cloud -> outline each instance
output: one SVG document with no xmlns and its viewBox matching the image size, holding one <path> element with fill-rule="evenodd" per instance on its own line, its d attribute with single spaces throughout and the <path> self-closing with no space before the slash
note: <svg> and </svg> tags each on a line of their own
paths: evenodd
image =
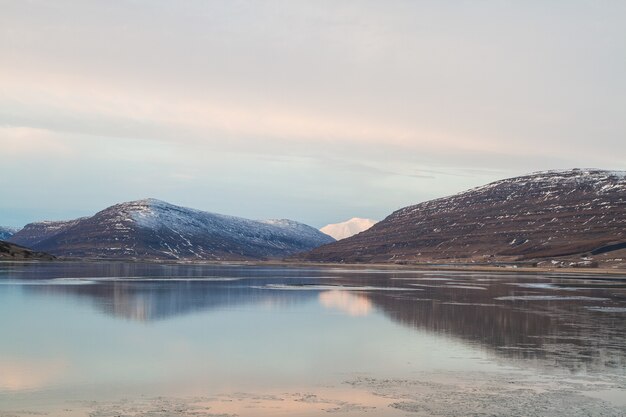
<svg viewBox="0 0 626 417">
<path fill-rule="evenodd" d="M 96 79 L 74 75 L 25 73 L 6 73 L 7 80 L 0 103 L 0 108 L 5 108 L 0 120 L 23 129 L 20 136 L 25 145 L 30 140 L 33 149 L 51 149 L 52 133 L 56 134 L 60 145 L 54 153 L 67 152 L 72 148 L 60 144 L 65 137 L 84 136 L 97 140 L 113 139 L 154 141 L 210 147 L 224 151 L 293 155 L 332 158 L 348 163 L 350 158 L 362 161 L 351 163 L 354 169 L 377 170 L 387 175 L 425 176 L 413 168 L 404 169 L 376 167 L 383 151 L 390 164 L 409 155 L 418 155 L 425 161 L 436 161 L 440 164 L 471 155 L 476 159 L 496 158 L 500 156 L 531 157 L 548 152 L 555 158 L 576 154 L 578 150 L 574 147 L 564 149 L 559 143 L 544 143 L 540 149 L 521 141 L 504 141 L 498 136 L 478 136 L 472 132 L 455 131 L 455 127 L 422 125 L 419 121 L 393 120 L 387 118 L 359 117 L 349 110 L 339 113 L 324 112 L 308 107 L 306 102 L 286 107 L 277 102 L 260 100 L 252 96 L 237 101 L 216 95 L 190 97 L 168 89 L 141 91 Z M 466 159 L 469 166 L 481 166 Z"/>
<path fill-rule="evenodd" d="M 5 156 L 12 157 L 31 157 L 38 154 L 57 157 L 65 157 L 73 154 L 72 149 L 60 140 L 54 132 L 44 129 L 16 126 L 0 126 L 0 148 Z"/>
<path fill-rule="evenodd" d="M 191 181 L 197 179 L 197 177 L 193 175 L 185 173 L 179 172 L 175 172 L 170 175 L 172 179 L 183 181 Z"/>
<path fill-rule="evenodd" d="M 0 17 L 3 68 L 0 82 L 0 157 L 4 166 L 19 175 L 1 183 L 4 199 L 27 210 L 45 197 L 49 207 L 68 205 L 96 210 L 104 204 L 154 193 L 201 208 L 254 217 L 289 216 L 321 225 L 358 214 L 379 219 L 393 209 L 501 178 L 543 169 L 594 166 L 618 169 L 626 165 L 626 121 L 621 113 L 626 104 L 624 4 L 615 3 L 571 2 L 529 3 L 474 2 L 278 1 L 251 2 L 189 1 L 182 4 L 156 0 L 146 4 L 61 0 L 53 2 L 7 2 Z M 254 213 L 240 212 L 251 195 L 257 200 Z"/>
<path fill-rule="evenodd" d="M 7 110 L 4 117 L 10 122 L 36 125 L 61 132 L 95 135 L 197 142 L 203 143 L 220 142 L 225 139 L 252 141 L 302 142 L 323 145 L 338 142 L 347 142 L 360 146 L 372 146 L 383 142 L 388 145 L 418 145 L 424 148 L 436 148 L 449 144 L 465 147 L 467 142 L 444 133 L 388 123 L 383 119 L 364 120 L 349 114 L 333 114 L 307 109 L 306 103 L 287 107 L 271 101 L 260 102 L 253 97 L 237 102 L 221 97 L 190 98 L 165 89 L 154 91 L 133 91 L 114 84 L 108 84 L 100 80 L 63 74 L 13 73 L 7 72 L 3 98 L 0 102 Z M 472 140 L 472 147 L 479 146 L 479 139 Z"/>
</svg>

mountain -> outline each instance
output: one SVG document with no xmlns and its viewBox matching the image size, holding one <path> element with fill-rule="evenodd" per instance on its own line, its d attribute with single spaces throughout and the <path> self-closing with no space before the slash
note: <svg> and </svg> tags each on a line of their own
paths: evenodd
<svg viewBox="0 0 626 417">
<path fill-rule="evenodd" d="M 80 219 L 65 221 L 45 221 L 32 223 L 28 224 L 18 232 L 8 238 L 7 240 L 17 244 L 29 247 L 35 247 L 46 240 L 70 228 L 86 218 L 78 218 Z"/>
<path fill-rule="evenodd" d="M 19 229 L 19 228 L 0 226 L 0 240 L 5 240 L 7 239 L 16 233 Z"/>
<path fill-rule="evenodd" d="M 441 261 L 524 260 L 587 256 L 586 260 L 595 256 L 626 255 L 626 172 L 590 169 L 584 170 L 575 169 L 564 171 L 547 171 L 498 181 L 451 196 L 421 203 L 398 210 L 366 231 L 354 236 L 316 249 L 300 256 L 303 260 L 345 262 L 386 262 Z"/>
<path fill-rule="evenodd" d="M 50 260 L 54 259 L 54 257 L 45 253 L 37 252 L 31 250 L 5 241 L 0 241 L 0 260 L 6 261 L 7 260 Z"/>
<path fill-rule="evenodd" d="M 226 260 L 281 258 L 299 252 L 306 251 L 334 240 L 330 237 L 311 227 L 291 220 L 272 220 L 258 221 L 212 213 L 176 206 L 153 198 L 114 205 L 89 217 L 69 221 L 32 223 L 10 238 L 11 242 L 60 256 L 106 258 L 130 258 Z"/>
<path fill-rule="evenodd" d="M 373 226 L 376 222 L 375 220 L 354 217 L 344 222 L 326 225 L 319 230 L 337 240 L 345 239 L 368 229 Z"/>
</svg>

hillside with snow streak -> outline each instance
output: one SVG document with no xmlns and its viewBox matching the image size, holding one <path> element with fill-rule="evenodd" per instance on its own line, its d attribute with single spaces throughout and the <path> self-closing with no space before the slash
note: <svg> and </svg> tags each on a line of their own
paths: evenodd
<svg viewBox="0 0 626 417">
<path fill-rule="evenodd" d="M 547 171 L 498 181 L 451 196 L 425 202 L 397 210 L 382 221 L 358 235 L 315 249 L 300 258 L 315 261 L 352 262 L 441 262 L 524 261 L 566 258 L 583 262 L 612 259 L 616 262 L 623 262 L 626 254 L 626 172 L 591 169 L 573 169 L 562 171 Z"/>
<path fill-rule="evenodd" d="M 65 222 L 47 222 L 31 223 L 10 238 L 11 242 L 59 256 L 118 259 L 220 260 L 246 260 L 280 258 L 296 253 L 309 250 L 335 240 L 312 227 L 290 220 L 264 220 L 260 221 L 206 212 L 174 205 L 155 199 L 144 199 L 115 205 L 99 212 L 93 216 Z"/>
</svg>

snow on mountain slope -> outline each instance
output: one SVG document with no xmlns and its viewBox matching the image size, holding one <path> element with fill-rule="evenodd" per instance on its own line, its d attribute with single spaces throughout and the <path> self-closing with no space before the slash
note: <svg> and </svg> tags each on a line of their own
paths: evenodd
<svg viewBox="0 0 626 417">
<path fill-rule="evenodd" d="M 366 231 L 350 238 L 321 247 L 302 255 L 303 259 L 318 261 L 370 262 L 394 262 L 439 260 L 467 262 L 488 259 L 518 260 L 541 259 L 569 256 L 590 257 L 626 249 L 626 172 L 591 169 L 573 169 L 560 171 L 546 171 L 498 181 L 447 197 L 436 199 L 400 209 Z"/>
<path fill-rule="evenodd" d="M 114 205 L 88 218 L 78 219 L 73 224 L 51 225 L 56 228 L 54 233 L 46 231 L 44 238 L 32 233 L 27 235 L 20 232 L 12 237 L 12 241 L 57 255 L 70 256 L 114 258 L 197 259 L 254 259 L 277 258 L 308 250 L 333 241 L 330 237 L 309 226 L 290 220 L 274 220 L 258 221 L 218 214 L 177 206 L 155 199 L 146 199 Z M 29 224 L 24 230 L 33 229 Z M 40 230 L 43 222 L 36 225 Z"/>
<path fill-rule="evenodd" d="M 16 233 L 20 229 L 18 228 L 0 226 L 0 240 L 6 240 Z"/>
<path fill-rule="evenodd" d="M 66 221 L 46 221 L 36 222 L 28 224 L 6 240 L 16 244 L 31 248 L 35 246 L 39 243 L 54 236 L 75 224 L 84 218 Z"/>
<path fill-rule="evenodd" d="M 320 231 L 332 237 L 337 240 L 345 239 L 368 229 L 377 223 L 375 220 L 355 217 L 343 222 L 327 225 L 321 228 Z"/>
</svg>

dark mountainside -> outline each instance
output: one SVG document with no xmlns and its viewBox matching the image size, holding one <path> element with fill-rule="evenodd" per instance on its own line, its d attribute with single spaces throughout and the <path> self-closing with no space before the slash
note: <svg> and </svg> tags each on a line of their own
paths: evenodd
<svg viewBox="0 0 626 417">
<path fill-rule="evenodd" d="M 55 257 L 46 253 L 36 252 L 18 245 L 4 241 L 0 241 L 0 260 L 6 261 L 7 260 L 51 260 Z"/>
<path fill-rule="evenodd" d="M 309 226 L 290 220 L 275 220 L 257 221 L 206 212 L 173 205 L 153 198 L 114 205 L 92 216 L 64 222 L 42 222 L 30 224 L 10 238 L 11 242 L 59 256 L 118 259 L 208 260 L 250 260 L 280 258 L 311 249 L 335 240 Z"/>
<path fill-rule="evenodd" d="M 626 255 L 626 171 L 576 170 L 548 171 L 499 181 L 448 197 L 425 202 L 398 210 L 368 230 L 350 238 L 320 247 L 297 257 L 302 260 L 329 262 L 482 262 L 564 259 L 589 264 L 592 259 L 620 263 Z"/>
</svg>

